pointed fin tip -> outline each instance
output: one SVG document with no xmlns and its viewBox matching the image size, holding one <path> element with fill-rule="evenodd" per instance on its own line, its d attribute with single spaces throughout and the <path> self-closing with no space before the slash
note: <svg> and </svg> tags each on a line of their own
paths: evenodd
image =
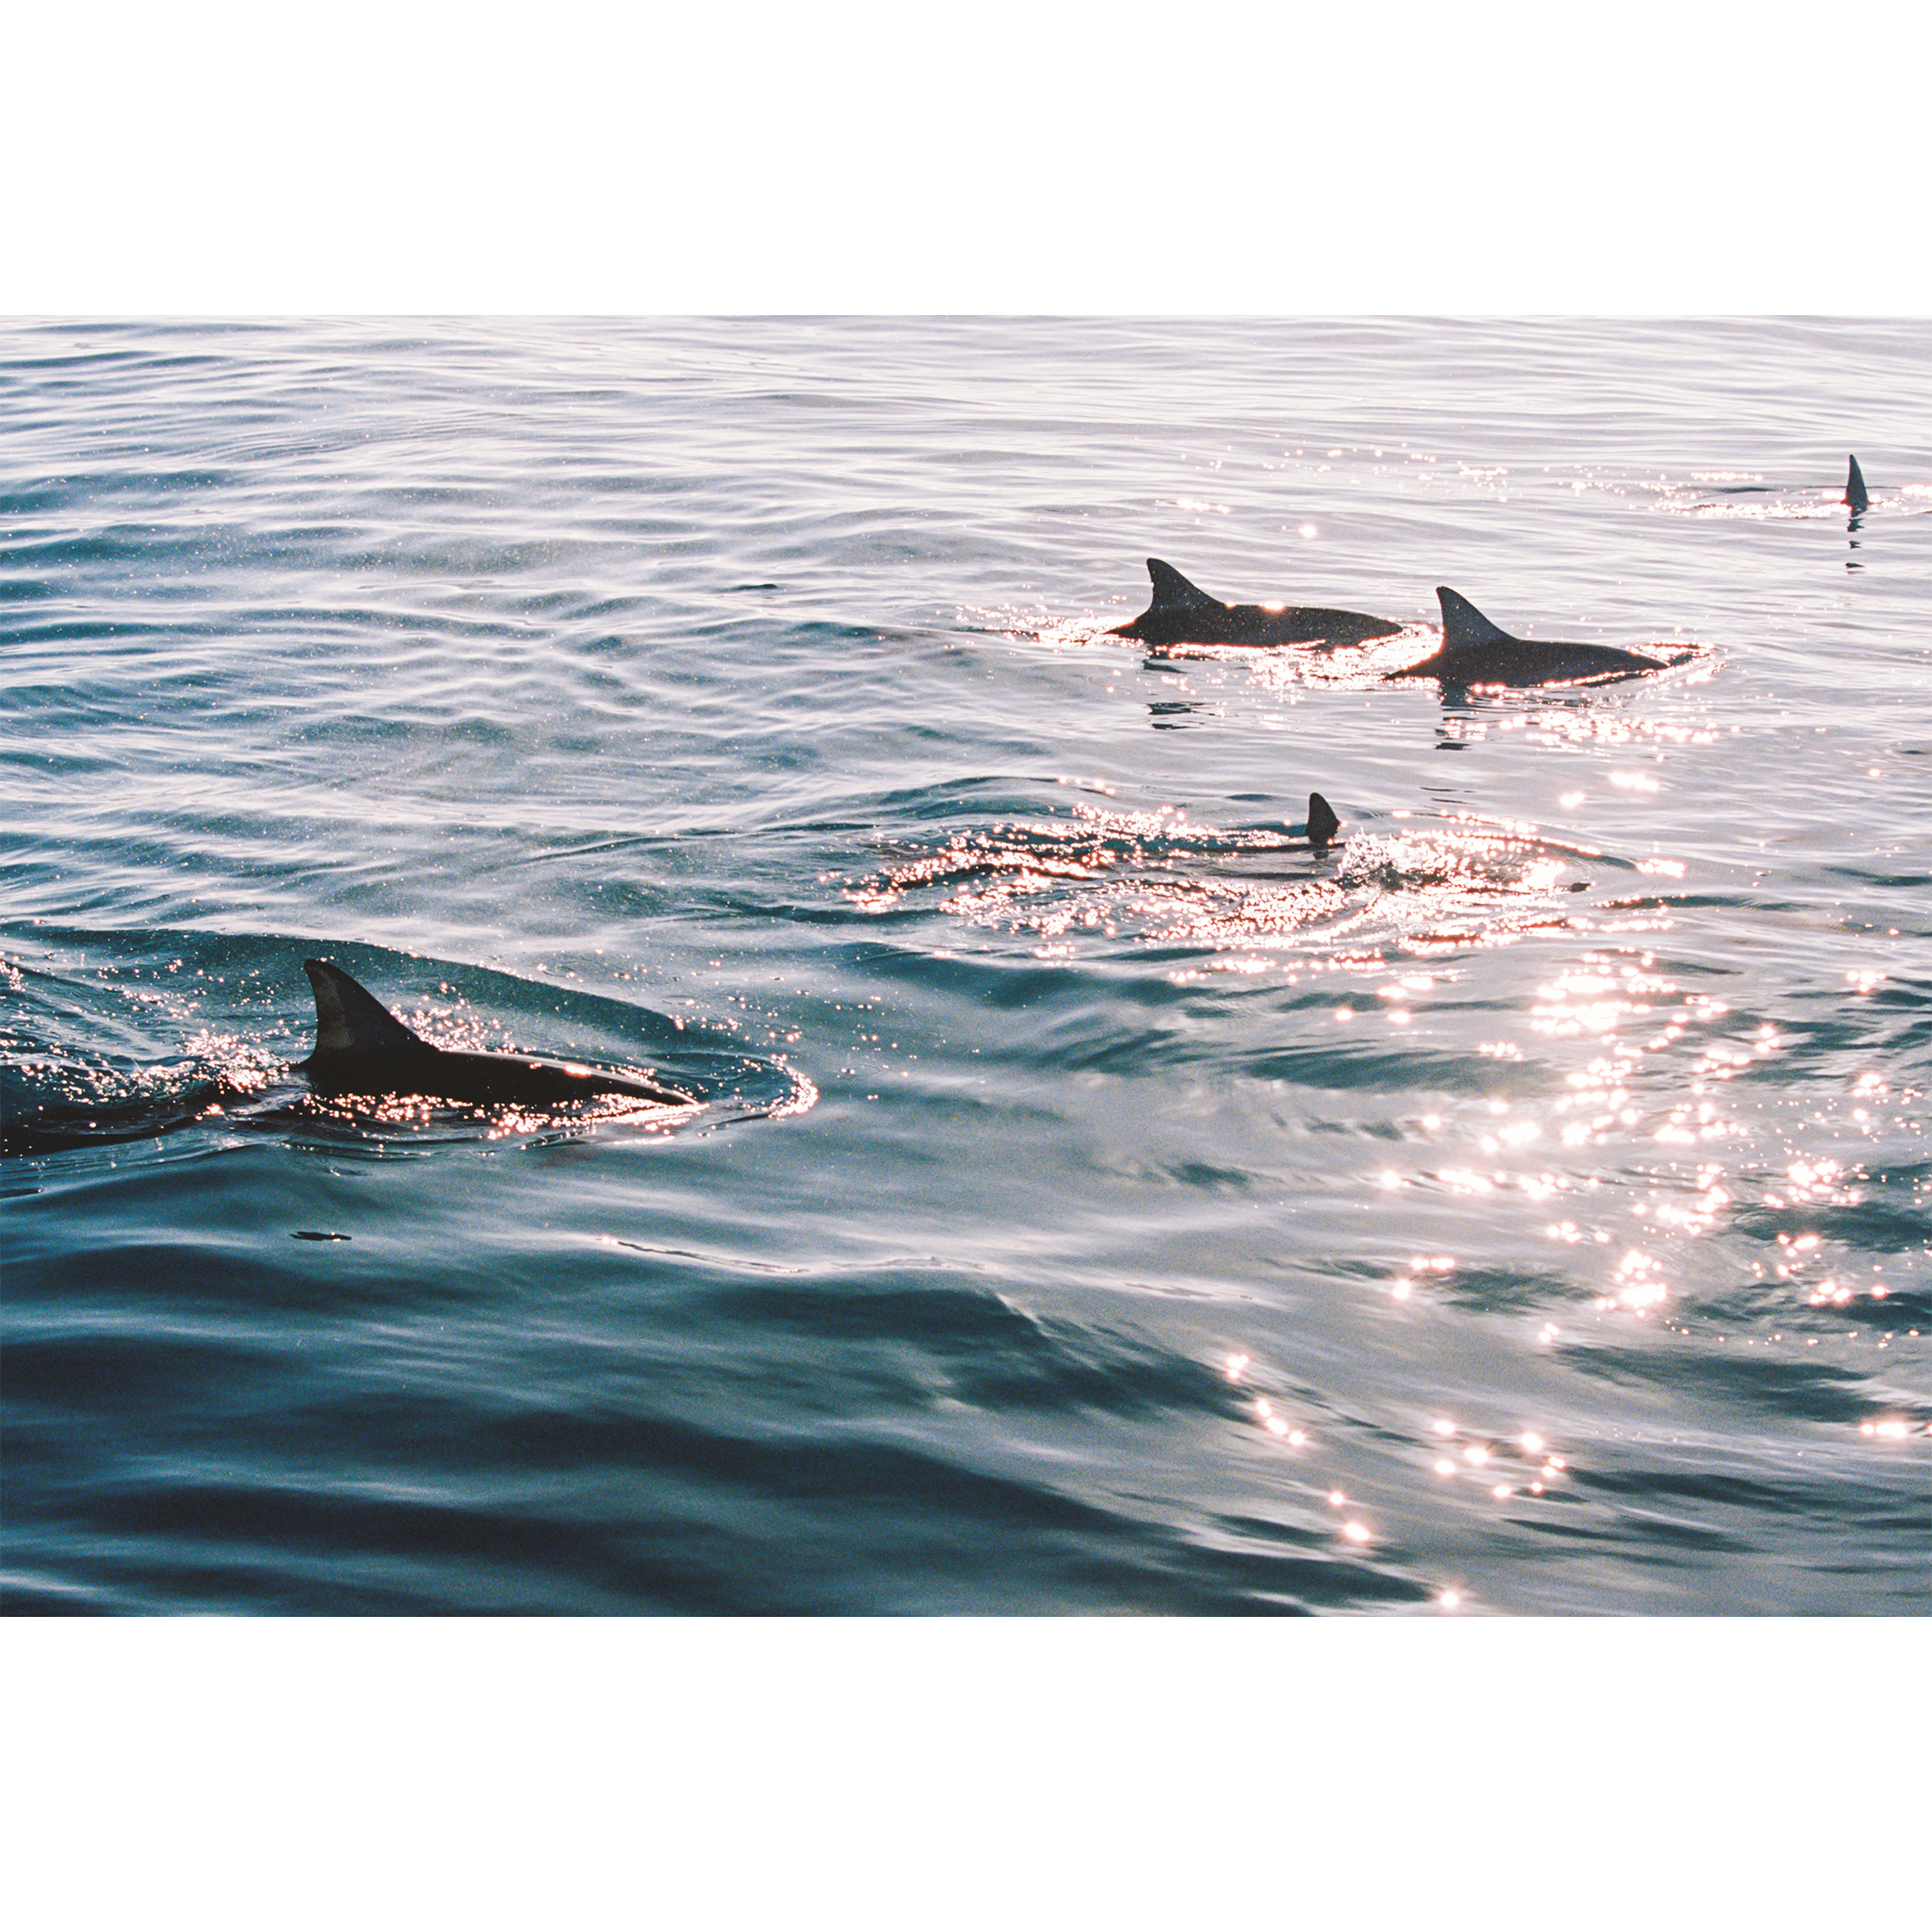
<svg viewBox="0 0 1932 1932">
<path fill-rule="evenodd" d="M 1846 488 L 1842 502 L 1856 513 L 1861 513 L 1869 508 L 1869 494 L 1856 455 L 1849 456 L 1848 476 Z"/>
<path fill-rule="evenodd" d="M 1339 818 L 1327 801 L 1318 792 L 1311 791 L 1308 798 L 1307 820 L 1307 835 L 1312 845 L 1322 849 L 1331 843 L 1341 825 Z"/>
<path fill-rule="evenodd" d="M 1146 564 L 1153 589 L 1153 610 L 1208 606 L 1224 610 L 1226 607 L 1189 580 L 1171 565 L 1158 558 L 1147 558 Z"/>
<path fill-rule="evenodd" d="M 1516 641 L 1484 614 L 1468 599 L 1449 587 L 1438 585 L 1437 591 L 1442 620 L 1443 652 L 1473 646 L 1486 646 Z"/>
<path fill-rule="evenodd" d="M 390 1049 L 408 1044 L 420 1044 L 419 1038 L 348 974 L 328 961 L 312 958 L 302 962 L 314 992 L 317 1010 L 316 1055 Z"/>
</svg>

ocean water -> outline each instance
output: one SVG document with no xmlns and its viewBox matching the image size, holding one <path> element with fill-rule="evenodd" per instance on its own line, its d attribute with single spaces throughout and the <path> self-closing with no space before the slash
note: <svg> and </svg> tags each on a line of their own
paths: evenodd
<svg viewBox="0 0 1932 1932">
<path fill-rule="evenodd" d="M 516 321 L 14 324 L 0 331 L 0 771 L 6 1594 L 25 1613 L 1924 1613 L 1932 1597 L 1932 337 L 1924 322 Z M 583 1117 L 319 1103 L 286 1071 L 314 1041 L 305 958 L 332 958 L 435 1041 L 658 1071 L 695 1104 Z M 1362 652 L 1148 651 L 1107 632 L 1145 607 L 1150 556 L 1225 599 L 1341 605 L 1412 627 Z M 1485 694 L 1382 675 L 1431 649 L 1441 583 L 1515 633 L 1657 649 L 1669 669 L 1595 687 Z M 1302 837 L 1312 790 L 1344 821 L 1328 853 Z M 1840 503 L 1851 451 L 1872 489 L 1860 518 Z"/>
</svg>

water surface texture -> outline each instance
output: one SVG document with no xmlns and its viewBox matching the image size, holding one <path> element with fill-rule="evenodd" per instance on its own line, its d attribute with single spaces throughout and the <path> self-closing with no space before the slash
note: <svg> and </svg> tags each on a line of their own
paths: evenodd
<svg viewBox="0 0 1932 1932">
<path fill-rule="evenodd" d="M 0 733 L 5 1225 L 5 1574 L 20 1612 L 637 1613 L 1924 1612 L 1932 1585 L 1932 328 L 1921 324 L 898 322 L 15 325 L 0 332 Z M 586 1120 L 317 1104 L 282 1070 L 313 1043 L 305 957 L 332 958 L 437 1041 L 649 1070 L 698 1097 L 690 1109 Z M 1360 650 L 1152 654 L 1106 631 L 1144 608 L 1151 555 L 1224 598 L 1341 606 L 1415 627 Z M 1516 634 L 1660 649 L 1675 667 L 1595 688 L 1484 694 L 1381 675 L 1432 650 L 1440 583 Z M 1341 811 L 1343 842 L 1319 855 L 1300 838 L 1311 789 Z M 1856 524 L 1839 500 L 1856 451 L 1873 497 Z"/>
</svg>

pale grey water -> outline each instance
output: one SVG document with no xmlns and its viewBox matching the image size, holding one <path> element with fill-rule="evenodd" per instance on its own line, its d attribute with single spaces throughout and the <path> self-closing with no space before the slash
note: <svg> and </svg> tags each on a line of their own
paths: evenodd
<svg viewBox="0 0 1932 1932">
<path fill-rule="evenodd" d="M 6 1561 L 12 1607 L 61 1611 L 1919 1611 L 1927 1605 L 1932 1012 L 1932 331 L 1924 324 L 772 322 L 14 325 L 0 355 L 0 642 L 8 669 L 4 1057 L 10 1119 L 171 1096 L 308 1051 L 305 956 L 326 953 L 443 1038 L 681 1071 L 709 1102 L 685 1125 L 356 1127 L 289 1109 L 6 1162 Z M 1104 631 L 1144 607 L 1149 554 L 1226 598 L 1332 604 L 1426 625 L 1447 583 L 1513 631 L 1696 651 L 1678 670 L 1586 691 L 1461 698 L 1296 653 L 1153 660 Z M 1341 810 L 1347 844 L 1321 862 L 1291 842 L 1315 788 Z M 1853 450 L 1874 496 L 1855 530 L 1838 500 Z"/>
</svg>

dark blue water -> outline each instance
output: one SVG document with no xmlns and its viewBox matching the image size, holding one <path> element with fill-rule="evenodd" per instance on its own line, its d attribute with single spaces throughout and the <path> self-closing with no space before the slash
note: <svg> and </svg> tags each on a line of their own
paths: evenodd
<svg viewBox="0 0 1932 1932">
<path fill-rule="evenodd" d="M 1932 1598 L 1932 328 L 1893 324 L 864 322 L 27 325 L 0 331 L 0 658 L 5 659 L 1 1063 L 9 1134 L 50 1138 L 5 1160 L 5 1568 L 11 1608 L 53 1612 L 1918 1612 Z M 332 958 L 436 1041 L 652 1070 L 699 1096 L 691 1109 L 599 1120 L 319 1106 L 284 1070 L 314 1042 L 304 958 Z M 1144 608 L 1150 554 L 1225 598 L 1341 605 L 1420 627 L 1367 654 L 1148 654 L 1104 632 Z M 1379 674 L 1431 648 L 1439 583 L 1516 632 L 1690 654 L 1658 675 L 1563 692 L 1452 693 Z M 1310 789 L 1341 810 L 1345 842 L 1321 857 L 1299 840 Z M 1856 526 L 1839 500 L 1855 449 L 1873 494 Z"/>
</svg>

